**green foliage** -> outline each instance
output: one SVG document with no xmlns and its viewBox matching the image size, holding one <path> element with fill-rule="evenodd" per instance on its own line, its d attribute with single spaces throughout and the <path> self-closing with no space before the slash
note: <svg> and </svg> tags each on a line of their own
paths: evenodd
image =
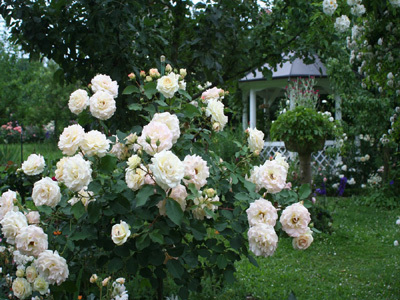
<svg viewBox="0 0 400 300">
<path fill-rule="evenodd" d="M 319 150 L 324 145 L 321 143 L 330 137 L 334 136 L 339 130 L 338 124 L 329 120 L 329 116 L 318 112 L 315 109 L 299 106 L 294 109 L 281 114 L 271 127 L 271 138 L 274 140 L 280 140 L 284 141 L 287 147 L 304 150 L 309 149 L 309 152 L 313 152 Z"/>
</svg>

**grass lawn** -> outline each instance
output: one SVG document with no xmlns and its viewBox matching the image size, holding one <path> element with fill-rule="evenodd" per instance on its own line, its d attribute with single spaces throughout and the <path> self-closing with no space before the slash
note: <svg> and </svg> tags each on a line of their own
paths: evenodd
<svg viewBox="0 0 400 300">
<path fill-rule="evenodd" d="M 285 238 L 280 239 L 278 249 L 272 257 L 266 258 L 258 258 L 259 269 L 245 260 L 237 263 L 236 283 L 219 291 L 214 290 L 210 282 L 201 295 L 193 295 L 192 299 L 288 299 L 292 290 L 298 299 L 400 299 L 400 248 L 393 245 L 394 240 L 400 240 L 400 226 L 395 224 L 397 217 L 400 213 L 399 209 L 391 211 L 354 205 L 354 199 L 330 198 L 331 203 L 336 202 L 335 209 L 332 213 L 334 219 L 332 235 L 326 234 L 314 234 L 314 243 L 305 251 L 293 250 L 291 243 L 291 239 Z"/>
<path fill-rule="evenodd" d="M 33 153 L 40 154 L 47 160 L 45 161 L 52 160 L 58 160 L 63 156 L 61 150 L 59 150 L 56 143 L 46 142 L 48 143 L 24 143 L 22 149 L 23 156 L 23 160 L 26 160 L 29 155 Z M 0 144 L 0 162 L 2 165 L 8 162 L 6 161 L 11 161 L 15 162 L 19 164 L 21 163 L 21 144 Z"/>
</svg>

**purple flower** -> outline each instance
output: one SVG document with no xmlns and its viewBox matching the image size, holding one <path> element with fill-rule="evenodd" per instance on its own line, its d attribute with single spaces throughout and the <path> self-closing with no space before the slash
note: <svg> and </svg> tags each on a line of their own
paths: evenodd
<svg viewBox="0 0 400 300">
<path fill-rule="evenodd" d="M 347 181 L 347 178 L 346 177 L 342 177 L 340 180 L 340 186 L 339 184 L 338 194 L 339 196 L 343 196 L 343 195 Z"/>
</svg>

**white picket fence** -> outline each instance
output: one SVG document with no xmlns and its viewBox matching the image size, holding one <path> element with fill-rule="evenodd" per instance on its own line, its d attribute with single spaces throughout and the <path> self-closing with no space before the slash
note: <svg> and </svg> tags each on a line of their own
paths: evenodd
<svg viewBox="0 0 400 300">
<path fill-rule="evenodd" d="M 330 166 L 333 170 L 337 162 L 341 160 L 340 156 L 335 157 L 333 158 L 326 155 L 326 149 L 330 147 L 336 147 L 336 142 L 332 140 L 325 141 L 324 149 L 312 155 L 312 161 L 316 163 L 312 165 L 315 170 L 319 168 L 324 169 Z M 276 142 L 270 142 L 266 141 L 264 147 L 260 155 L 264 161 L 265 160 L 274 156 L 278 152 L 287 158 L 288 161 L 292 161 L 296 159 L 297 153 L 288 151 L 285 147 L 284 142 L 280 141 Z"/>
</svg>

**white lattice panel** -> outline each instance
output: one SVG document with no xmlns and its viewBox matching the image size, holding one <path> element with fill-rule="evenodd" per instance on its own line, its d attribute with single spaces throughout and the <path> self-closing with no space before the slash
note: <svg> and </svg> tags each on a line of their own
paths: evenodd
<svg viewBox="0 0 400 300">
<path fill-rule="evenodd" d="M 287 151 L 285 147 L 284 142 L 265 142 L 264 147 L 260 155 L 264 161 L 270 157 L 274 157 L 275 153 L 279 152 L 289 160 L 293 160 L 296 158 L 297 154 L 293 152 Z M 324 149 L 312 155 L 312 161 L 316 163 L 312 165 L 314 169 L 320 168 L 324 169 L 328 167 L 334 168 L 337 161 L 340 157 L 334 158 L 330 157 L 325 154 L 325 150 L 330 147 L 335 147 L 335 141 L 326 141 L 325 144 Z"/>
</svg>

